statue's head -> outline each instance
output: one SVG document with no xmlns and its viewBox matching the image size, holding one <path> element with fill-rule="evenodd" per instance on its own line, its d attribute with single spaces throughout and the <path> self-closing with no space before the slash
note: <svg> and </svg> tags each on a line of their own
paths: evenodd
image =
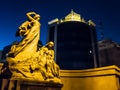
<svg viewBox="0 0 120 90">
<path fill-rule="evenodd" d="M 51 41 L 48 43 L 48 47 L 53 47 L 54 45 L 55 44 Z"/>
<path fill-rule="evenodd" d="M 40 15 L 38 14 L 37 13 L 34 17 L 35 20 L 40 20 Z"/>
</svg>

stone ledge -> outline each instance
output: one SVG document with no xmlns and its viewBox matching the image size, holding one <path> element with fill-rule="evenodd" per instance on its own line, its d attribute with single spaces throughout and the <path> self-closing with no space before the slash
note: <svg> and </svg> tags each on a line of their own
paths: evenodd
<svg viewBox="0 0 120 90">
<path fill-rule="evenodd" d="M 116 75 L 120 76 L 120 68 L 116 67 L 118 66 L 112 65 L 113 66 L 109 66 L 97 68 L 82 70 L 60 70 L 61 74 L 60 76 L 63 77 L 68 77 L 66 76 L 72 77 L 76 77 L 76 76 L 80 77 L 84 77 L 97 76 L 111 75 Z"/>
<path fill-rule="evenodd" d="M 64 90 L 120 90 L 120 70 L 117 66 L 113 65 L 114 66 L 109 66 L 97 68 L 82 70 L 61 70 L 61 79 L 64 85 L 65 86 L 61 89 Z"/>
</svg>

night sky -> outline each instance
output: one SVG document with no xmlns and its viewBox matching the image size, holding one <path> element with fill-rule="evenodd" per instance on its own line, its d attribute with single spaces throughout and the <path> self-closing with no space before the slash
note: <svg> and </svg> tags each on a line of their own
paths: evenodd
<svg viewBox="0 0 120 90">
<path fill-rule="evenodd" d="M 33 11 L 39 14 L 40 14 L 41 18 L 40 22 L 41 24 L 41 40 L 45 45 L 46 41 L 46 36 L 48 28 L 48 22 L 56 18 L 58 18 L 60 19 L 64 17 L 69 13 L 70 13 L 71 9 L 75 10 L 73 11 L 81 15 L 87 21 L 90 19 L 94 21 L 96 24 L 96 29 L 98 37 L 98 41 L 100 38 L 100 31 L 103 31 L 105 40 L 106 39 L 111 39 L 116 42 L 119 43 L 120 43 L 120 0 L 1 0 L 0 3 L 0 50 L 2 50 L 4 46 L 6 46 L 10 44 L 14 41 L 19 40 L 19 38 L 14 36 L 18 28 L 23 22 L 27 20 L 26 13 L 30 11 Z M 102 23 L 102 25 L 101 26 L 98 24 Z"/>
</svg>

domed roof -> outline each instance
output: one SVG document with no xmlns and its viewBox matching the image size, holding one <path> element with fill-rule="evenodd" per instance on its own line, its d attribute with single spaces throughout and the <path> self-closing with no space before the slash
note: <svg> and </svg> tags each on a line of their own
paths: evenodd
<svg viewBox="0 0 120 90">
<path fill-rule="evenodd" d="M 81 17 L 80 14 L 75 13 L 72 9 L 71 12 L 66 16 L 64 21 L 81 21 Z"/>
</svg>

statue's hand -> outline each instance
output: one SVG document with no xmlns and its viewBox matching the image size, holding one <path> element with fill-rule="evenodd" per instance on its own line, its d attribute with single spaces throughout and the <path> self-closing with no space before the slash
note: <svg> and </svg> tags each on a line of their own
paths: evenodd
<svg viewBox="0 0 120 90">
<path fill-rule="evenodd" d="M 28 14 L 37 14 L 34 12 L 28 12 Z"/>
</svg>

